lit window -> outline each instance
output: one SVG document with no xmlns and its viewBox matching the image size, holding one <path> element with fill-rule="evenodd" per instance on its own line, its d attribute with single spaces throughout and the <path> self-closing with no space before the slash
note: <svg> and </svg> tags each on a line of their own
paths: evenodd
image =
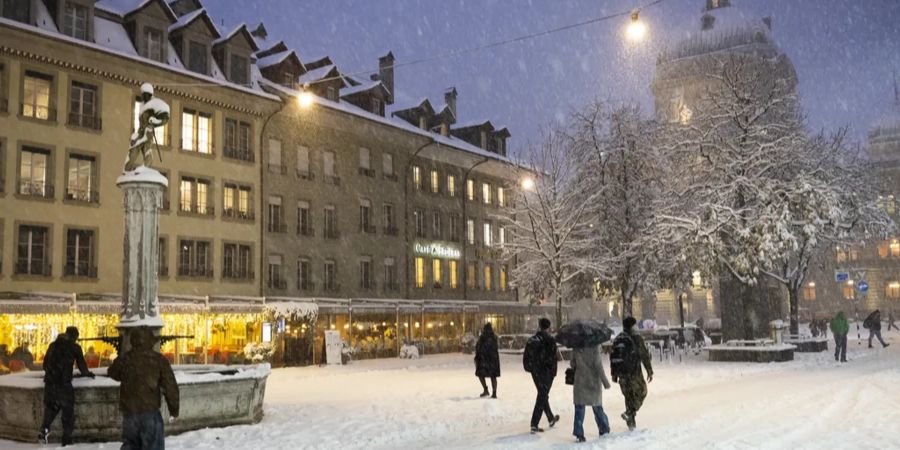
<svg viewBox="0 0 900 450">
<path fill-rule="evenodd" d="M 29 71 L 27 71 L 24 80 L 24 94 L 22 104 L 22 116 L 44 120 L 56 120 L 55 111 L 50 110 L 50 98 L 51 84 L 54 79 L 50 76 Z"/>
<path fill-rule="evenodd" d="M 473 219 L 467 219 L 466 223 L 466 227 L 467 239 L 469 245 L 475 245 L 475 225 Z"/>
<path fill-rule="evenodd" d="M 482 193 L 483 203 L 486 204 L 491 204 L 492 202 L 492 195 L 491 197 L 492 192 L 491 185 L 487 183 L 483 183 L 482 186 Z"/>
<path fill-rule="evenodd" d="M 507 280 L 507 265 L 506 267 L 505 265 L 500 267 L 499 279 L 500 285 L 500 290 L 504 292 L 507 291 L 508 287 Z"/>
<path fill-rule="evenodd" d="M 885 296 L 890 299 L 896 299 L 900 298 L 900 282 L 891 282 L 886 285 L 885 292 Z"/>
<path fill-rule="evenodd" d="M 492 266 L 489 264 L 484 264 L 484 289 L 489 291 L 493 289 L 492 282 Z"/>
<path fill-rule="evenodd" d="M 497 190 L 497 198 L 498 206 L 502 207 L 506 207 L 505 196 L 505 191 L 503 187 L 498 187 Z"/>
<path fill-rule="evenodd" d="M 843 298 L 847 300 L 853 300 L 855 297 L 855 288 L 853 280 L 848 280 L 846 284 L 843 287 Z"/>
<path fill-rule="evenodd" d="M 449 196 L 451 197 L 455 197 L 456 195 L 456 177 L 453 175 L 448 175 L 447 178 L 447 191 Z"/>
<path fill-rule="evenodd" d="M 485 222 L 483 225 L 483 241 L 484 245 L 488 247 L 492 245 L 492 228 L 490 222 Z"/>
<path fill-rule="evenodd" d="M 816 300 L 816 286 L 814 282 L 810 282 L 805 286 L 803 288 L 803 299 L 809 301 Z"/>
<path fill-rule="evenodd" d="M 415 288 L 424 288 L 425 284 L 425 263 L 424 258 L 418 257 L 415 260 Z"/>
<path fill-rule="evenodd" d="M 897 239 L 892 239 L 891 243 L 890 244 L 890 251 L 891 257 L 895 258 L 900 257 L 900 241 L 899 243 Z"/>
<path fill-rule="evenodd" d="M 436 289 L 440 289 L 442 286 L 442 267 L 441 260 L 436 258 L 432 260 L 432 271 L 433 287 Z"/>
<path fill-rule="evenodd" d="M 432 193 L 436 194 L 440 192 L 440 181 L 439 172 L 436 170 L 432 170 L 430 174 L 431 188 Z"/>
<path fill-rule="evenodd" d="M 449 269 L 450 289 L 458 289 L 458 262 L 453 260 L 448 263 L 449 265 Z"/>
<path fill-rule="evenodd" d="M 212 154 L 212 128 L 211 115 L 194 111 L 184 108 L 182 116 L 182 149 L 196 152 L 204 154 Z"/>
<path fill-rule="evenodd" d="M 466 183 L 466 193 L 468 200 L 472 201 L 475 200 L 475 185 L 474 180 L 469 179 Z"/>
<path fill-rule="evenodd" d="M 412 175 L 413 187 L 417 190 L 421 190 L 422 186 L 422 182 L 421 169 L 419 166 L 412 166 Z"/>
<path fill-rule="evenodd" d="M 699 271 L 694 271 L 692 274 L 692 283 L 691 283 L 694 288 L 698 288 L 702 286 L 702 279 L 701 272 Z"/>
</svg>

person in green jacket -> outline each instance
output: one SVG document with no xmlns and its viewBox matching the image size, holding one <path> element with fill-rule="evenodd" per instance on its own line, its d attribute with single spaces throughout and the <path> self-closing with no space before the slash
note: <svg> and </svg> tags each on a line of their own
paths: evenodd
<svg viewBox="0 0 900 450">
<path fill-rule="evenodd" d="M 834 356 L 836 361 L 847 362 L 846 356 L 847 346 L 847 336 L 849 329 L 849 325 L 844 313 L 842 311 L 837 313 L 831 321 L 830 326 L 831 330 L 834 335 L 835 343 L 835 354 Z"/>
</svg>

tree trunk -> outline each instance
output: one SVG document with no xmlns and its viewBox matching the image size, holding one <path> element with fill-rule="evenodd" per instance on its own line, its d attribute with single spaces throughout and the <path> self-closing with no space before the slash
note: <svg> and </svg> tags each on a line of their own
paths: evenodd
<svg viewBox="0 0 900 450">
<path fill-rule="evenodd" d="M 629 287 L 627 282 L 623 282 L 620 286 L 620 297 L 622 301 L 623 312 L 622 313 L 622 319 L 629 317 L 633 317 L 633 291 Z"/>
<path fill-rule="evenodd" d="M 557 330 L 562 326 L 562 294 L 561 277 L 558 277 L 554 286 L 554 294 L 556 298 L 556 321 L 555 326 Z"/>
<path fill-rule="evenodd" d="M 790 334 L 797 335 L 799 334 L 799 289 L 794 286 L 789 286 L 789 305 L 790 327 Z"/>
</svg>

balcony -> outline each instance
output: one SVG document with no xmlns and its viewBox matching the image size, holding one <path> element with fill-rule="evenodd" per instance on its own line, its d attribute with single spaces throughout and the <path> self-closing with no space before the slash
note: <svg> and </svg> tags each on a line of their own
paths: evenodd
<svg viewBox="0 0 900 450">
<path fill-rule="evenodd" d="M 67 188 L 65 198 L 67 200 L 86 203 L 99 203 L 99 192 L 94 190 L 83 189 L 79 189 Z"/>
<path fill-rule="evenodd" d="M 253 151 L 249 149 L 243 149 L 231 147 L 225 147 L 224 150 L 224 156 L 227 158 L 233 159 L 246 162 L 255 162 L 255 156 Z"/>
<path fill-rule="evenodd" d="M 283 175 L 287 173 L 287 168 L 285 165 L 268 163 L 268 171 L 271 173 L 277 174 L 281 174 Z"/>
<path fill-rule="evenodd" d="M 213 278 L 213 271 L 211 267 L 192 266 L 178 265 L 178 276 L 182 277 L 205 278 L 209 279 Z"/>
<path fill-rule="evenodd" d="M 53 122 L 57 121 L 57 113 L 56 109 L 50 108 L 48 106 L 25 104 L 20 102 L 20 115 L 24 117 Z"/>
<path fill-rule="evenodd" d="M 225 208 L 223 211 L 223 218 L 228 218 L 240 220 L 244 220 L 251 221 L 255 219 L 253 211 L 242 211 L 238 209 L 232 208 Z"/>
<path fill-rule="evenodd" d="M 14 268 L 14 274 L 19 275 L 46 276 L 48 277 L 52 275 L 52 267 L 49 263 L 45 263 L 40 261 L 28 260 L 17 261 Z"/>
<path fill-rule="evenodd" d="M 205 206 L 187 205 L 181 204 L 180 211 L 182 212 L 200 215 L 203 216 L 214 216 L 214 207 L 209 206 Z M 163 209 L 165 209 L 165 200 Z"/>
<path fill-rule="evenodd" d="M 311 172 L 307 170 L 308 171 L 303 171 L 298 169 L 296 172 L 297 177 L 300 179 L 309 180 L 313 180 L 315 179 L 315 175 Z"/>
<path fill-rule="evenodd" d="M 302 226 L 298 224 L 297 230 L 297 234 L 300 235 L 310 237 L 314 236 L 314 230 L 312 227 L 306 226 Z"/>
<path fill-rule="evenodd" d="M 68 277 L 91 278 L 97 278 L 97 267 L 84 263 L 67 263 L 64 267 L 64 276 Z"/>
<path fill-rule="evenodd" d="M 370 168 L 359 167 L 358 170 L 359 175 L 374 178 L 375 176 L 375 170 Z"/>
<path fill-rule="evenodd" d="M 375 234 L 378 228 L 373 225 L 360 224 L 360 231 L 367 234 Z"/>
<path fill-rule="evenodd" d="M 338 230 L 334 229 L 328 229 L 327 227 L 324 231 L 324 237 L 327 239 L 339 239 L 340 237 L 340 233 Z"/>
<path fill-rule="evenodd" d="M 273 279 L 269 279 L 267 283 L 268 288 L 271 289 L 281 290 L 285 290 L 287 286 L 286 280 L 278 278 Z"/>
<path fill-rule="evenodd" d="M 271 222 L 267 224 L 267 231 L 274 233 L 285 233 L 287 228 L 286 223 L 271 223 Z"/>
<path fill-rule="evenodd" d="M 324 175 L 324 180 L 326 184 L 331 184 L 335 186 L 340 186 L 341 182 L 341 181 L 340 177 L 332 175 Z"/>
<path fill-rule="evenodd" d="M 19 182 L 19 187 L 18 192 L 20 195 L 39 198 L 52 199 L 54 196 L 54 190 L 53 185 L 42 181 L 37 181 L 23 180 Z"/>
<path fill-rule="evenodd" d="M 222 279 L 239 280 L 251 280 L 255 278 L 255 273 L 247 268 L 224 268 L 221 275 Z"/>
<path fill-rule="evenodd" d="M 70 126 L 79 127 L 97 131 L 102 130 L 102 123 L 101 119 L 95 115 L 89 115 L 69 112 L 67 124 Z"/>
<path fill-rule="evenodd" d="M 386 235 L 393 236 L 397 236 L 398 234 L 398 228 L 395 226 L 385 226 L 387 227 L 383 227 L 383 234 Z"/>
<path fill-rule="evenodd" d="M 303 280 L 305 281 L 298 281 L 297 288 L 297 289 L 301 291 L 310 292 L 315 290 L 315 283 L 308 281 Z"/>
</svg>

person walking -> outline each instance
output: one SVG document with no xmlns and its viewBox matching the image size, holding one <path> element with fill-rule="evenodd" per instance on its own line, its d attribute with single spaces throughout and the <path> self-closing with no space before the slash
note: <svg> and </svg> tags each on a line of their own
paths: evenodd
<svg viewBox="0 0 900 450">
<path fill-rule="evenodd" d="M 530 373 L 537 392 L 535 403 L 531 420 L 531 433 L 543 432 L 539 425 L 542 414 L 546 415 L 551 429 L 559 420 L 561 416 L 553 414 L 549 404 L 549 394 L 555 377 L 557 373 L 558 351 L 555 339 L 550 335 L 549 330 L 551 323 L 548 318 L 540 318 L 539 323 L 539 331 L 528 340 L 523 358 L 524 369 Z"/>
<path fill-rule="evenodd" d="M 830 326 L 832 332 L 834 336 L 835 344 L 835 351 L 834 356 L 836 361 L 847 362 L 846 356 L 847 348 L 847 335 L 849 331 L 849 323 L 843 311 L 839 311 L 831 321 Z"/>
<path fill-rule="evenodd" d="M 868 348 L 872 348 L 872 341 L 873 337 L 877 337 L 878 340 L 884 348 L 891 344 L 886 344 L 881 335 L 881 312 L 876 308 L 864 321 L 864 327 L 869 330 L 868 344 Z"/>
<path fill-rule="evenodd" d="M 44 411 L 43 420 L 39 434 L 39 440 L 44 443 L 49 443 L 50 427 L 58 414 L 62 411 L 62 418 L 63 434 L 61 440 L 62 447 L 72 444 L 72 436 L 74 429 L 74 406 L 75 400 L 74 389 L 72 385 L 73 373 L 73 365 L 77 365 L 81 376 L 95 378 L 94 374 L 88 370 L 81 347 L 76 343 L 79 333 L 78 329 L 73 326 L 68 326 L 64 333 L 58 335 L 55 341 L 49 345 L 43 361 L 44 377 Z"/>
<path fill-rule="evenodd" d="M 900 330 L 896 324 L 895 325 L 895 320 L 893 315 L 893 311 L 890 311 L 888 315 L 888 321 L 887 319 L 888 326 L 886 330 L 891 331 L 892 327 L 895 330 Z"/>
<path fill-rule="evenodd" d="M 119 403 L 122 416 L 122 450 L 164 450 L 164 423 L 160 412 L 161 400 L 161 391 L 165 398 L 171 421 L 179 416 L 179 389 L 169 361 L 162 355 L 153 349 L 154 337 L 148 329 L 136 329 L 130 334 L 131 350 L 115 360 L 108 370 L 109 377 L 120 382 Z"/>
<path fill-rule="evenodd" d="M 475 355 L 476 374 L 483 388 L 482 398 L 490 396 L 495 399 L 497 398 L 497 378 L 500 377 L 500 364 L 497 337 L 492 328 L 491 323 L 485 323 L 481 334 L 476 344 Z M 492 392 L 490 394 L 485 380 L 489 377 L 491 381 Z"/>
<path fill-rule="evenodd" d="M 634 430 L 636 426 L 636 414 L 641 407 L 647 394 L 647 383 L 651 382 L 653 377 L 650 354 L 642 338 L 634 328 L 636 321 L 633 317 L 627 317 L 623 322 L 624 330 L 614 339 L 612 352 L 610 356 L 612 381 L 619 384 L 625 400 L 626 410 L 621 416 L 625 420 L 629 430 Z M 641 367 L 642 363 L 647 372 L 647 379 L 645 383 Z"/>
<path fill-rule="evenodd" d="M 608 418 L 602 407 L 602 389 L 610 389 L 611 385 L 606 375 L 602 362 L 600 346 L 587 346 L 589 347 L 573 348 L 570 366 L 574 371 L 573 397 L 574 405 L 574 421 L 573 432 L 577 442 L 585 442 L 583 423 L 587 406 L 591 406 L 600 436 L 610 433 L 610 428 Z"/>
</svg>

